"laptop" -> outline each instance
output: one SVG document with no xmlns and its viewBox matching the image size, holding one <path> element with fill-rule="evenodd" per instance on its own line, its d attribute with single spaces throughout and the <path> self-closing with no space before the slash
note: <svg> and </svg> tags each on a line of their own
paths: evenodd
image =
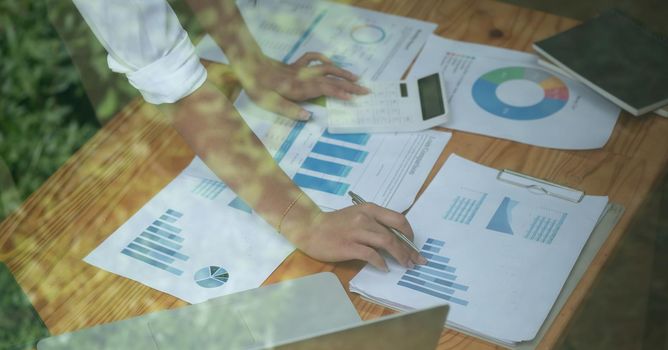
<svg viewBox="0 0 668 350">
<path fill-rule="evenodd" d="M 448 308 L 444 305 L 413 312 L 392 315 L 363 323 L 335 274 L 326 272 L 221 297 L 199 304 L 157 312 L 43 339 L 37 345 L 37 350 L 83 349 L 192 349 L 338 349 L 342 348 L 431 349 L 435 348 L 443 328 Z"/>
</svg>

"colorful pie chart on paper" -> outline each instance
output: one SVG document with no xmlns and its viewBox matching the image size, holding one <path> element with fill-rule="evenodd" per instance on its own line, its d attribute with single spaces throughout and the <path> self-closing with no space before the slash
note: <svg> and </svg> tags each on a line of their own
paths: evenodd
<svg viewBox="0 0 668 350">
<path fill-rule="evenodd" d="M 210 266 L 202 268 L 195 273 L 194 278 L 195 282 L 202 287 L 207 288 L 212 288 L 219 287 L 226 283 L 229 278 L 229 274 L 224 268 L 217 266 Z"/>
<path fill-rule="evenodd" d="M 505 67 L 493 70 L 483 75 L 474 82 L 472 89 L 472 94 L 475 102 L 484 110 L 496 116 L 514 120 L 534 120 L 548 117 L 558 112 L 567 104 L 569 97 L 569 90 L 566 84 L 559 78 L 542 70 L 528 67 Z M 502 89 L 505 97 L 512 93 L 519 100 L 529 95 L 538 93 L 543 95 L 538 97 L 538 101 L 529 105 L 524 105 L 520 103 L 515 103 L 499 94 Z M 512 90 L 504 89 L 504 85 L 518 88 Z"/>
</svg>

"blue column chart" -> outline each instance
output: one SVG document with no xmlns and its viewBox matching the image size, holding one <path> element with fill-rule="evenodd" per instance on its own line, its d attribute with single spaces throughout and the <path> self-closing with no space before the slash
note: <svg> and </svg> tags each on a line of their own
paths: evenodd
<svg viewBox="0 0 668 350">
<path fill-rule="evenodd" d="M 308 156 L 301 165 L 301 169 L 310 171 L 306 173 L 302 171 L 296 173 L 293 178 L 294 182 L 300 187 L 327 193 L 339 196 L 343 196 L 349 188 L 351 184 L 341 181 L 349 175 L 352 169 L 352 164 L 356 163 L 361 164 L 366 160 L 368 152 L 359 148 L 366 145 L 370 138 L 370 134 L 331 134 L 325 131 L 316 143 Z M 335 140 L 338 143 L 331 143 Z"/>
<path fill-rule="evenodd" d="M 525 67 L 506 67 L 493 70 L 483 75 L 474 82 L 472 89 L 472 95 L 475 102 L 482 108 L 495 116 L 515 120 L 532 120 L 546 118 L 562 109 L 567 104 L 569 97 L 569 90 L 565 83 L 558 78 L 540 69 Z M 525 80 L 539 85 L 544 92 L 542 100 L 530 106 L 515 106 L 502 101 L 497 94 L 497 89 L 501 84 L 513 80 Z"/>
<path fill-rule="evenodd" d="M 487 193 L 483 193 L 465 188 L 461 188 L 461 192 L 452 202 L 443 217 L 446 220 L 469 225 L 483 203 L 487 197 Z"/>
<path fill-rule="evenodd" d="M 406 272 L 397 283 L 397 285 L 404 287 L 463 306 L 467 306 L 469 302 L 462 298 L 467 292 L 469 287 L 457 282 L 456 268 L 450 265 L 450 258 L 438 254 L 446 243 L 439 240 L 429 238 L 423 246 L 420 253 L 429 261 L 426 265 L 417 265 L 412 269 L 406 271 Z"/>
<path fill-rule="evenodd" d="M 122 249 L 121 253 L 153 267 L 170 273 L 179 276 L 184 272 L 173 265 L 178 261 L 187 261 L 189 257 L 179 252 L 182 247 L 181 243 L 185 240 L 181 235 L 181 229 L 177 227 L 177 222 L 184 214 L 172 209 L 168 209 L 165 213 L 158 218 L 124 248 Z"/>
<path fill-rule="evenodd" d="M 220 181 L 208 179 L 202 179 L 200 183 L 192 190 L 192 193 L 211 200 L 215 199 L 221 192 L 227 188 L 226 184 Z"/>
<path fill-rule="evenodd" d="M 228 281 L 229 277 L 229 273 L 224 268 L 217 266 L 208 266 L 200 269 L 194 275 L 194 281 L 200 286 L 206 288 L 214 288 L 219 287 L 223 285 Z"/>
<path fill-rule="evenodd" d="M 546 244 L 551 244 L 559 231 L 567 216 L 567 214 L 554 211 L 553 212 L 547 211 L 548 212 L 534 216 L 530 226 L 524 236 L 524 238 Z"/>
</svg>

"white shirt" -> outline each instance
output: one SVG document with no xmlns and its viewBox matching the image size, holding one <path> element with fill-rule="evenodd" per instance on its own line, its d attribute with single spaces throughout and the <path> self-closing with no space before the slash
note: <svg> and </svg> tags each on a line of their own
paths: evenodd
<svg viewBox="0 0 668 350">
<path fill-rule="evenodd" d="M 110 70 L 125 74 L 132 85 L 139 90 L 146 101 L 153 104 L 170 103 L 177 101 L 193 92 L 203 84 L 206 79 L 206 72 L 197 55 L 193 45 L 174 12 L 165 0 L 73 0 L 76 6 L 89 26 L 108 53 L 107 59 Z"/>
</svg>

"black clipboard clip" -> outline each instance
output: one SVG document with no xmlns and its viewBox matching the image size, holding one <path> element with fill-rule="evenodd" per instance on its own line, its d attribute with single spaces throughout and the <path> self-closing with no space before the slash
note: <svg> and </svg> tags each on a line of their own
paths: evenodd
<svg viewBox="0 0 668 350">
<path fill-rule="evenodd" d="M 525 174 L 506 169 L 501 169 L 497 174 L 497 180 L 527 189 L 530 193 L 541 195 L 547 195 L 574 203 L 580 203 L 585 196 L 585 192 L 580 190 L 575 189 L 530 176 Z"/>
</svg>

